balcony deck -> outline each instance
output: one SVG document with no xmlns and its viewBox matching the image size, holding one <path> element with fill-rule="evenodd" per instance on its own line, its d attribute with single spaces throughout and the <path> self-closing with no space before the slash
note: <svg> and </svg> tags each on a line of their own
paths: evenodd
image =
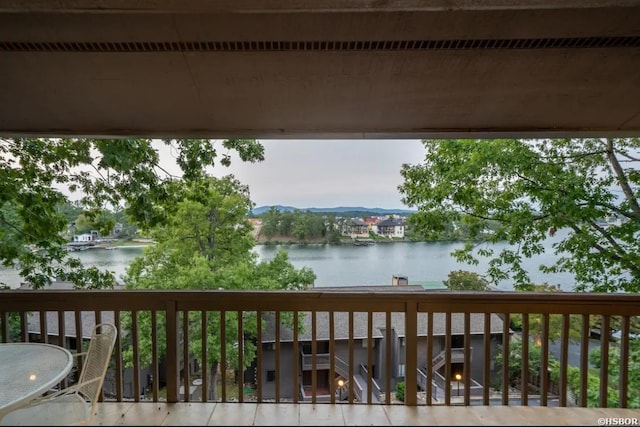
<svg viewBox="0 0 640 427">
<path fill-rule="evenodd" d="M 631 325 L 640 315 L 640 294 L 598 294 L 499 292 L 339 292 L 315 291 L 293 292 L 218 291 L 43 291 L 3 291 L 0 300 L 0 337 L 2 342 L 39 340 L 80 352 L 84 341 L 68 337 L 85 337 L 92 324 L 112 320 L 121 333 L 116 341 L 108 391 L 98 407 L 93 425 L 535 425 L 639 425 L 640 409 L 624 409 L 636 404 L 636 390 L 630 383 L 637 370 L 631 363 Z M 419 393 L 406 393 L 404 406 L 392 399 L 391 379 L 393 375 L 391 340 L 380 341 L 374 355 L 374 338 L 381 328 L 404 332 L 405 390 L 419 390 L 419 384 L 432 384 L 437 372 L 433 368 L 434 353 L 436 332 L 444 335 L 444 394 L 425 386 Z M 245 351 L 230 352 L 251 342 L 243 332 L 253 316 L 255 320 L 255 342 L 262 343 L 248 361 L 256 364 L 253 376 L 249 375 L 250 392 L 223 381 L 213 389 L 209 382 L 210 352 L 204 344 L 215 338 L 221 343 L 218 372 L 228 372 L 234 365 L 245 366 Z M 509 357 L 512 338 L 510 316 L 522 316 L 519 383 L 538 386 L 521 388 L 516 404 L 509 365 L 492 368 L 491 363 L 500 352 L 503 360 Z M 356 379 L 360 375 L 368 393 L 348 380 L 347 401 L 336 404 L 336 382 L 329 382 L 330 403 L 319 402 L 326 383 L 314 375 L 324 363 L 325 346 L 329 351 L 329 379 L 338 374 Z M 595 319 L 599 321 L 599 331 L 611 331 L 613 323 L 620 332 L 618 340 L 612 341 L 609 334 L 600 334 L 600 369 L 588 368 L 589 341 Z M 558 382 L 549 375 L 551 316 L 561 320 Z M 472 333 L 482 337 L 476 341 L 478 378 L 497 387 L 482 387 L 482 396 L 472 393 L 471 363 Z M 452 339 L 455 324 L 464 362 L 463 379 L 452 393 L 453 361 L 459 359 Z M 311 384 L 306 383 L 304 363 L 291 363 L 293 353 L 298 355 L 303 340 L 311 345 Z M 541 366 L 532 373 L 528 361 L 529 343 L 534 333 L 540 342 Z M 579 366 L 569 366 L 570 326 L 577 322 Z M 151 361 L 143 362 L 141 336 L 150 341 Z M 590 397 L 589 374 L 599 380 L 597 400 Z M 193 357 L 209 362 L 200 366 L 198 372 L 183 363 Z M 311 402 L 302 402 L 297 391 L 311 385 Z M 374 381 L 373 371 L 363 371 L 362 366 L 377 366 L 381 381 Z M 620 356 L 615 367 L 608 348 L 618 347 Z M 293 321 L 288 333 L 279 320 L 286 315 Z M 339 334 L 345 335 L 347 344 L 339 349 L 335 342 Z M 569 382 L 569 369 L 578 374 L 578 385 Z M 131 349 L 131 366 L 126 366 L 125 350 Z M 306 321 L 304 336 L 297 325 Z M 366 350 L 356 339 L 367 340 Z M 158 362 L 161 351 L 166 363 Z M 613 366 L 619 375 L 610 375 Z M 500 342 L 501 350 L 491 348 Z"/>
<path fill-rule="evenodd" d="M 601 418 L 624 419 L 627 425 L 638 425 L 640 418 L 640 410 L 634 409 L 606 408 L 509 406 L 429 406 L 320 404 L 221 403 L 107 402 L 98 404 L 97 412 L 91 424 L 111 426 L 120 425 L 238 425 L 253 426 L 266 425 L 277 426 L 288 425 L 297 426 L 320 425 L 343 426 L 356 425 L 539 425 L 598 425 Z"/>
</svg>

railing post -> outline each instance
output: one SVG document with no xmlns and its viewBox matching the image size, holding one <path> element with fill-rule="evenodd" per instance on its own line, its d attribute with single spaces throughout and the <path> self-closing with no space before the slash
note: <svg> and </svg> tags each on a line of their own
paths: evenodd
<svg viewBox="0 0 640 427">
<path fill-rule="evenodd" d="M 9 342 L 10 335 L 9 330 L 9 313 L 1 310 L 0 315 L 0 322 L 1 328 L 0 326 L 1 333 L 0 342 L 5 343 Z"/>
<path fill-rule="evenodd" d="M 406 304 L 405 319 L 406 324 L 405 327 L 406 334 L 405 335 L 406 364 L 405 369 L 405 404 L 408 406 L 417 406 L 417 352 L 417 310 L 418 306 L 417 302 L 408 301 Z"/>
<path fill-rule="evenodd" d="M 169 300 L 166 306 L 166 332 L 167 336 L 166 341 L 167 375 L 167 382 L 166 386 L 167 392 L 167 402 L 178 402 L 179 395 L 178 390 L 179 378 L 178 347 L 179 343 L 178 330 L 177 301 L 173 300 Z"/>
</svg>

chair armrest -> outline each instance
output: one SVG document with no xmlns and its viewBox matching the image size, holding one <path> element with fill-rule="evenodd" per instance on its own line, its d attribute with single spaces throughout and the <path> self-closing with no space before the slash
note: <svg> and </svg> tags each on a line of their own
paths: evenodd
<svg viewBox="0 0 640 427">
<path fill-rule="evenodd" d="M 79 393 L 82 397 L 86 397 L 81 393 L 81 389 L 85 386 L 92 383 L 101 381 L 104 379 L 99 377 L 100 378 L 96 378 L 78 383 L 60 390 L 53 393 L 36 398 L 29 403 L 29 405 L 36 404 L 40 403 L 40 402 L 58 398 L 76 393 Z"/>
</svg>

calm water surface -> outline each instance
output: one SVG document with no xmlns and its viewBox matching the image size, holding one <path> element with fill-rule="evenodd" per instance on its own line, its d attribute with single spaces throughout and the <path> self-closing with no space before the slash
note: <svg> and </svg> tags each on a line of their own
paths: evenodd
<svg viewBox="0 0 640 427">
<path fill-rule="evenodd" d="M 260 259 L 267 260 L 272 259 L 280 248 L 288 252 L 291 263 L 298 268 L 307 266 L 312 269 L 317 277 L 315 287 L 367 285 L 390 285 L 393 275 L 408 275 L 409 281 L 430 282 L 441 282 L 446 279 L 450 271 L 459 269 L 484 273 L 488 265 L 488 260 L 483 260 L 476 266 L 459 263 L 450 255 L 452 251 L 461 247 L 462 243 L 378 243 L 372 246 L 334 245 L 259 245 L 254 248 Z M 114 250 L 94 249 L 72 253 L 88 266 L 94 266 L 114 272 L 118 278 L 124 273 L 131 260 L 143 253 L 141 248 L 120 247 Z M 538 271 L 539 264 L 551 264 L 557 257 L 550 250 L 545 254 L 524 262 L 524 267 L 528 269 L 534 283 L 546 283 L 558 285 L 565 290 L 572 290 L 573 278 L 570 274 L 545 275 Z M 19 287 L 20 277 L 16 270 L 0 269 L 0 280 L 14 287 Z M 512 282 L 504 282 L 498 285 L 501 289 L 512 290 Z M 507 245 L 494 245 L 496 250 Z"/>
</svg>

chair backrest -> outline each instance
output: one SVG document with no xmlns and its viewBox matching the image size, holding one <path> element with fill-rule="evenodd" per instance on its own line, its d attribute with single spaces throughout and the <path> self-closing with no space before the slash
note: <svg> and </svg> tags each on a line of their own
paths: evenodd
<svg viewBox="0 0 640 427">
<path fill-rule="evenodd" d="M 78 385 L 84 397 L 89 399 L 94 406 L 98 400 L 109 364 L 117 336 L 118 330 L 113 324 L 107 323 L 102 323 L 95 326 L 92 335 L 87 353 L 78 383 Z"/>
</svg>

